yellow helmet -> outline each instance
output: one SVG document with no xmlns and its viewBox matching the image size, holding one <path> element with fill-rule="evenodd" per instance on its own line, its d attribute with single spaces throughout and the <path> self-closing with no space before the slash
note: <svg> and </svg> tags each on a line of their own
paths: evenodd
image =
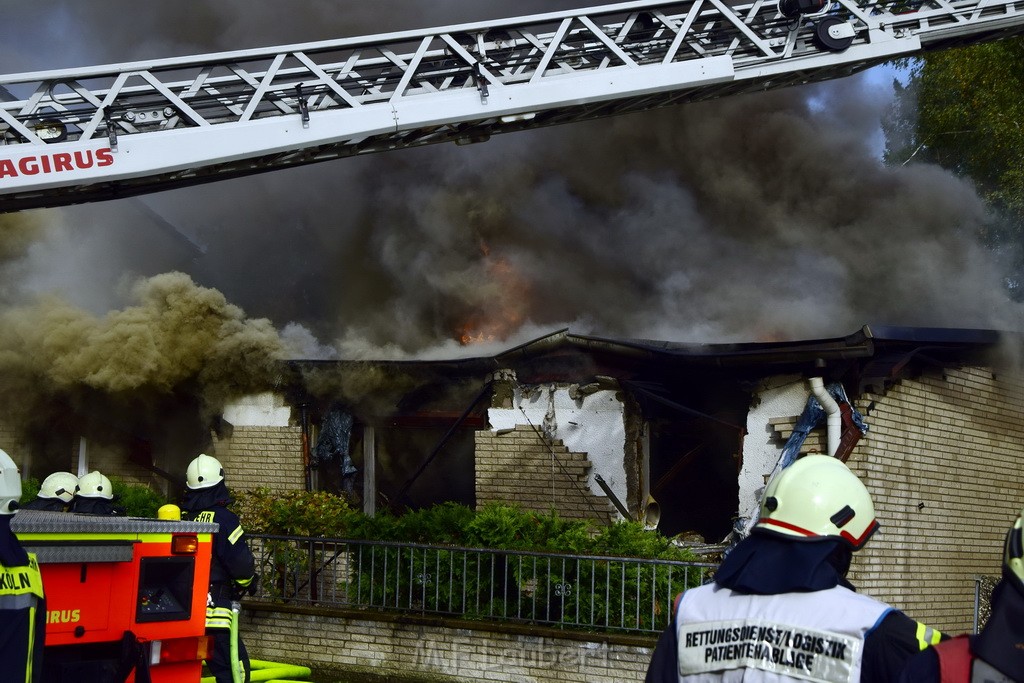
<svg viewBox="0 0 1024 683">
<path fill-rule="evenodd" d="M 61 471 L 52 473 L 45 478 L 42 483 L 36 497 L 50 499 L 59 499 L 65 503 L 69 503 L 75 495 L 76 489 L 79 483 L 79 478 L 70 472 Z"/>
<path fill-rule="evenodd" d="M 878 527 L 871 496 L 862 482 L 842 461 L 826 455 L 807 455 L 797 460 L 770 482 L 762 500 L 760 518 L 754 528 L 784 536 L 804 539 L 837 538 L 845 541 L 855 550 L 859 550 Z"/>
<path fill-rule="evenodd" d="M 209 488 L 221 482 L 224 478 L 224 470 L 218 459 L 205 454 L 200 454 L 188 464 L 186 475 L 186 483 L 188 488 L 193 490 Z"/>
<path fill-rule="evenodd" d="M 1024 584 L 1024 541 L 1022 541 L 1022 535 L 1024 527 L 1024 512 L 1023 510 L 1007 534 L 1004 552 L 1004 566 L 1009 573 L 1015 576 L 1019 583 Z"/>
</svg>

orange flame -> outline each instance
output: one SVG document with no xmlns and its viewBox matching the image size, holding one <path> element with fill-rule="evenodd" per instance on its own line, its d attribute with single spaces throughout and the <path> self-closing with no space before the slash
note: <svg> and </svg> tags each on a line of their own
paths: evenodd
<svg viewBox="0 0 1024 683">
<path fill-rule="evenodd" d="M 530 285 L 526 278 L 516 271 L 511 262 L 501 257 L 492 257 L 489 247 L 485 243 L 481 243 L 484 265 L 489 281 L 493 283 L 501 294 L 501 298 L 489 303 L 487 307 L 470 315 L 456 327 L 455 334 L 460 344 L 465 345 L 506 339 L 523 324 L 527 316 Z"/>
</svg>

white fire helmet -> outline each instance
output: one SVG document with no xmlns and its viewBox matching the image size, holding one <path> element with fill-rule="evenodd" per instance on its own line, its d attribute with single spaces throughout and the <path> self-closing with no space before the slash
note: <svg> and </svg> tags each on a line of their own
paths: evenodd
<svg viewBox="0 0 1024 683">
<path fill-rule="evenodd" d="M 811 540 L 821 538 L 838 538 L 844 540 L 855 550 L 859 550 L 878 527 L 871 497 L 863 483 L 841 460 L 825 455 L 807 455 L 794 462 L 769 483 L 762 501 L 760 518 L 754 528 L 784 536 Z"/>
<path fill-rule="evenodd" d="M 205 454 L 201 454 L 190 462 L 187 468 L 186 475 L 187 487 L 192 490 L 209 488 L 224 480 L 224 470 L 218 459 Z"/>
<path fill-rule="evenodd" d="M 109 500 L 113 499 L 113 490 L 110 480 L 104 475 L 98 471 L 93 471 L 80 478 L 77 486 L 76 495 L 88 498 L 101 498 Z"/>
<path fill-rule="evenodd" d="M 4 451 L 0 449 L 0 514 L 7 515 L 15 514 L 22 492 L 22 487 L 20 475 L 17 467 L 12 458 Z"/>
<path fill-rule="evenodd" d="M 71 473 L 62 471 L 50 474 L 43 481 L 37 495 L 40 498 L 53 499 L 59 499 L 65 503 L 69 503 L 75 495 L 76 488 L 79 482 L 78 477 Z"/>
<path fill-rule="evenodd" d="M 1022 536 L 1024 532 L 1024 509 L 1006 536 L 1004 555 L 1004 563 L 1010 574 L 1014 575 L 1019 583 L 1024 584 L 1024 540 Z"/>
</svg>

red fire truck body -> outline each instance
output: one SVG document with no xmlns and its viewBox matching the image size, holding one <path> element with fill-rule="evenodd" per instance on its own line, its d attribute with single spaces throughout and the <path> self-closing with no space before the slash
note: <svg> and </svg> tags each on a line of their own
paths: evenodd
<svg viewBox="0 0 1024 683">
<path fill-rule="evenodd" d="M 49 683 L 136 681 L 136 672 L 147 669 L 151 683 L 198 683 L 210 643 L 205 634 L 205 613 L 212 547 L 216 524 L 23 510 L 16 514 L 12 527 L 25 548 L 38 556 L 46 599 L 47 619 L 43 678 Z"/>
</svg>

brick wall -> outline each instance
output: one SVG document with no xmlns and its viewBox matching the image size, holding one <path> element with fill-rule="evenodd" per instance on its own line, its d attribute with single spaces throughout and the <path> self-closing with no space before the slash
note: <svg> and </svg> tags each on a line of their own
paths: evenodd
<svg viewBox="0 0 1024 683">
<path fill-rule="evenodd" d="M 476 464 L 476 499 L 478 507 L 490 502 L 516 502 L 525 509 L 547 514 L 553 507 L 561 517 L 568 519 L 589 519 L 605 525 L 612 519 L 613 509 L 607 497 L 592 494 L 588 481 L 591 465 L 585 453 L 572 453 L 560 440 L 549 444 L 529 425 L 518 425 L 514 429 L 497 433 L 486 430 L 477 431 L 475 438 Z"/>
<path fill-rule="evenodd" d="M 617 683 L 621 681 L 642 681 L 650 658 L 654 638 L 573 639 L 556 632 L 552 636 L 521 633 L 515 626 L 503 625 L 500 630 L 467 629 L 464 623 L 450 626 L 413 618 L 372 620 L 300 610 L 286 612 L 244 608 L 241 619 L 242 637 L 252 658 L 301 664 L 335 672 L 365 673 L 375 680 L 504 681 L 519 683 Z"/>
<path fill-rule="evenodd" d="M 857 406 L 868 422 L 869 431 L 853 451 L 848 464 L 860 475 L 872 493 L 881 529 L 864 550 L 856 555 L 851 578 L 862 591 L 904 609 L 908 614 L 936 628 L 956 632 L 970 630 L 973 624 L 975 577 L 1000 574 L 1003 536 L 1024 505 L 1024 384 L 1020 377 L 995 375 L 988 369 L 966 368 L 902 381 L 882 395 L 865 395 Z"/>
<path fill-rule="evenodd" d="M 297 426 L 235 426 L 228 438 L 216 439 L 212 454 L 220 460 L 225 469 L 228 486 L 234 491 L 241 491 L 264 487 L 276 492 L 305 489 L 304 465 L 301 447 L 301 428 Z"/>
<path fill-rule="evenodd" d="M 115 478 L 129 484 L 146 485 L 153 487 L 156 491 L 164 491 L 165 481 L 149 470 L 130 461 L 125 453 L 121 450 L 114 450 L 98 447 L 90 442 L 86 449 L 87 472 L 99 471 L 109 478 Z M 70 472 L 77 474 L 79 465 L 79 453 L 76 449 L 71 460 Z"/>
</svg>

